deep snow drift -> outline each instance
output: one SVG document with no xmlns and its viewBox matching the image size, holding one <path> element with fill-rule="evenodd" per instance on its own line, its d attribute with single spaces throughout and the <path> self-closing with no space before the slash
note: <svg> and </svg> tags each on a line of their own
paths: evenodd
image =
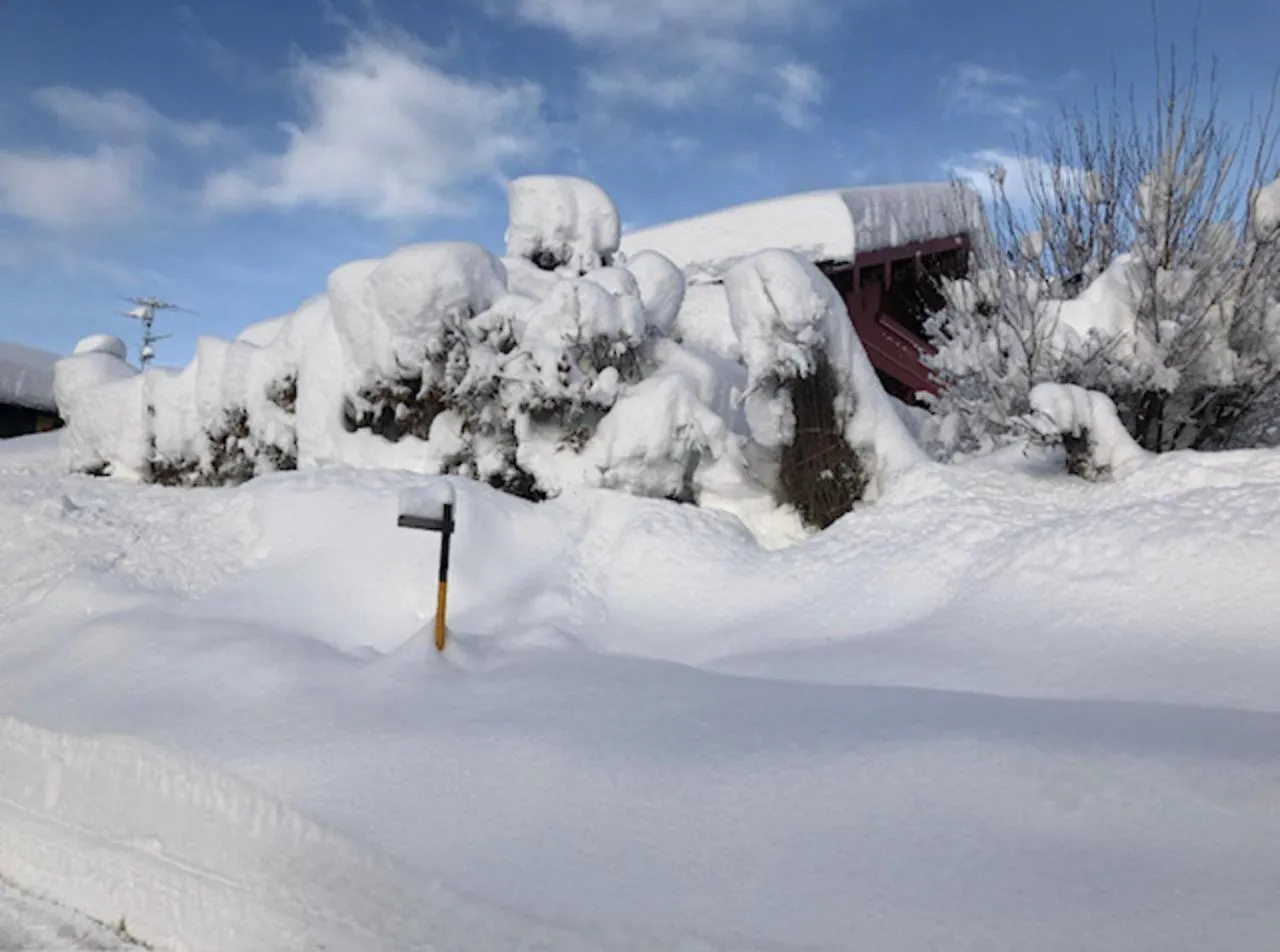
<svg viewBox="0 0 1280 952">
<path fill-rule="evenodd" d="M 269 476 L 236 489 L 178 490 L 59 475 L 54 439 L 25 437 L 0 451 L 0 714 L 15 717 L 0 732 L 0 871 L 108 922 L 124 916 L 140 937 L 201 949 L 377 948 L 568 949 L 1201 949 L 1268 947 L 1280 926 L 1274 900 L 1280 823 L 1270 793 L 1280 781 L 1280 590 L 1280 452 L 1140 458 L 1112 483 L 1090 484 L 1061 474 L 1061 461 L 1008 455 L 954 467 L 916 466 L 872 505 L 797 547 L 766 552 L 728 515 L 594 489 L 534 505 L 458 479 L 450 648 L 442 659 L 428 649 L 436 537 L 394 528 L 401 493 L 431 478 L 337 469 Z"/>
</svg>

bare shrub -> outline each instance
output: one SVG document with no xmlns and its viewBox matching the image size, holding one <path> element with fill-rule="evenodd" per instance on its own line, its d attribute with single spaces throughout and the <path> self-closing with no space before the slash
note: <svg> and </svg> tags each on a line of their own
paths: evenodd
<svg viewBox="0 0 1280 952">
<path fill-rule="evenodd" d="M 1222 117 L 1215 70 L 1181 69 L 1176 56 L 1157 64 L 1156 100 L 1147 108 L 1114 90 L 1108 105 L 1096 100 L 1092 111 L 1066 110 L 1038 138 L 1024 138 L 1019 170 L 1028 190 L 1025 198 L 1008 194 L 1008 169 L 991 168 L 989 212 L 993 233 L 970 279 L 947 284 L 947 306 L 928 325 L 937 353 L 925 358 L 945 389 L 934 408 L 956 424 L 955 449 L 986 448 L 1012 438 L 1032 387 L 1041 382 L 1072 383 L 1110 396 L 1127 430 L 1150 451 L 1237 445 L 1257 403 L 1280 379 L 1280 230 L 1259 218 L 1256 196 L 1276 175 L 1276 84 L 1265 107 L 1239 127 Z"/>
</svg>

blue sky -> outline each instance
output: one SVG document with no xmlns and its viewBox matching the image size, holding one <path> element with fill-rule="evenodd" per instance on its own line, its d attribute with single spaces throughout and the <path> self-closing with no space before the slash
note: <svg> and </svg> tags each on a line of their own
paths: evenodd
<svg viewBox="0 0 1280 952">
<path fill-rule="evenodd" d="M 183 362 L 197 333 L 228 335 L 318 293 L 333 266 L 414 241 L 471 240 L 499 250 L 505 221 L 504 180 L 529 171 L 586 175 L 606 186 L 628 225 L 639 226 L 784 192 L 854 184 L 942 178 L 953 168 L 982 167 L 992 153 L 1008 153 L 1018 133 L 1118 76 L 1142 89 L 1152 76 L 1153 24 L 1148 0 L 621 0 L 5 0 L 0 3 L 0 338 L 63 351 L 88 332 L 111 331 L 132 340 L 133 326 L 115 313 L 124 294 L 158 294 L 198 311 L 165 321 L 176 337 L 160 347 L 165 362 Z M 1161 40 L 1219 56 L 1224 100 L 1232 112 L 1265 94 L 1280 57 L 1280 6 L 1273 0 L 1158 0 Z"/>
</svg>

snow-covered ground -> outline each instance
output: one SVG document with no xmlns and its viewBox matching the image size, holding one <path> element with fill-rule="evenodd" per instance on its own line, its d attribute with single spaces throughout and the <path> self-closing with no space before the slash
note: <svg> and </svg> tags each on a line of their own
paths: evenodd
<svg viewBox="0 0 1280 952">
<path fill-rule="evenodd" d="M 1280 586 L 1280 451 L 1141 459 L 1114 483 L 1088 484 L 1016 453 L 946 468 L 918 463 L 876 502 L 801 545 L 767 552 L 728 514 L 586 489 L 535 506 L 459 480 L 450 648 L 442 659 L 429 648 L 436 537 L 395 528 L 398 493 L 431 478 L 336 468 L 263 477 L 236 489 L 176 490 L 61 475 L 52 437 L 9 440 L 0 457 L 0 875 L 164 947 L 196 949 L 570 949 L 1181 950 L 1273 948 L 1280 931 Z"/>
<path fill-rule="evenodd" d="M 77 950 L 96 950 L 100 952 L 135 952 L 140 946 L 127 940 L 127 922 L 125 936 L 54 901 L 35 896 L 0 878 L 0 952 L 73 952 Z"/>
</svg>

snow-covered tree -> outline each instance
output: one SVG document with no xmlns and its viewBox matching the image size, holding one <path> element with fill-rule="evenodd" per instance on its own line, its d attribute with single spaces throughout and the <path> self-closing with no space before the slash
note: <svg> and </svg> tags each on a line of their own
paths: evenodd
<svg viewBox="0 0 1280 952">
<path fill-rule="evenodd" d="M 813 264 L 788 250 L 767 250 L 740 260 L 726 273 L 725 284 L 731 315 L 747 371 L 745 406 L 750 435 L 762 447 L 778 455 L 779 500 L 795 507 L 807 524 L 823 529 L 851 510 L 858 501 L 881 490 L 890 474 L 919 460 L 919 449 L 884 391 L 850 323 L 844 303 L 833 285 Z"/>
<path fill-rule="evenodd" d="M 1010 195 L 1006 168 L 991 169 L 989 214 L 995 236 L 970 277 L 946 286 L 947 307 L 932 319 L 928 332 L 938 351 L 926 359 L 945 389 L 935 406 L 951 447 L 966 450 L 988 447 L 1018 433 L 1034 386 L 1045 381 L 1073 384 L 1104 393 L 1114 402 L 1120 419 L 1143 447 L 1155 451 L 1240 445 L 1242 426 L 1280 377 L 1280 231 L 1273 105 L 1245 127 L 1231 127 L 1218 112 L 1216 86 L 1193 70 L 1185 78 L 1174 65 L 1162 70 L 1152 113 L 1116 107 L 1090 115 L 1069 112 L 1049 128 L 1041 148 L 1028 141 L 1019 171 L 1027 196 Z"/>
</svg>

